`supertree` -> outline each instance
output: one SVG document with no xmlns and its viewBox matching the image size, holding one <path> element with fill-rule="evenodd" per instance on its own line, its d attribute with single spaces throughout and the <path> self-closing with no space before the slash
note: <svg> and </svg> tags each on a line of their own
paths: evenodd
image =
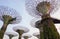
<svg viewBox="0 0 60 39">
<path fill-rule="evenodd" d="M 32 37 L 33 36 L 27 33 L 25 33 L 21 36 L 25 39 L 27 39 Z"/>
<path fill-rule="evenodd" d="M 14 32 L 5 32 L 6 35 L 10 37 L 8 38 L 11 39 L 14 37 L 18 36 L 18 34 Z"/>
<path fill-rule="evenodd" d="M 5 6 L 0 6 L 0 20 L 3 21 L 3 25 L 0 31 L 0 39 L 3 39 L 3 37 L 8 25 L 11 24 L 16 24 L 20 22 L 21 21 L 21 17 L 16 10 Z"/>
<path fill-rule="evenodd" d="M 35 32 L 34 34 L 33 32 L 33 36 L 35 36 L 39 39 L 40 39 L 40 33 L 39 32 Z"/>
<path fill-rule="evenodd" d="M 55 19 L 50 16 L 50 14 L 56 12 L 58 10 L 60 3 L 60 1 L 58 0 L 26 0 L 26 9 L 29 13 L 31 15 L 35 17 L 40 18 L 41 16 L 42 20 L 41 18 L 40 23 L 38 22 L 38 23 L 36 21 L 35 26 L 35 27 L 39 29 L 40 31 L 40 39 L 60 39 L 60 37 L 59 33 L 58 33 L 56 28 L 54 24 L 54 22 L 60 23 L 60 22 L 56 22 L 59 21 L 60 21 L 60 20 Z M 39 25 L 37 24 L 39 23 Z M 52 21 L 52 19 L 53 19 L 53 20 Z"/>
<path fill-rule="evenodd" d="M 21 39 L 23 33 L 26 33 L 30 30 L 28 28 L 21 26 L 16 26 L 12 28 L 14 29 L 12 30 L 16 31 L 19 35 L 19 38 L 17 39 Z"/>
</svg>

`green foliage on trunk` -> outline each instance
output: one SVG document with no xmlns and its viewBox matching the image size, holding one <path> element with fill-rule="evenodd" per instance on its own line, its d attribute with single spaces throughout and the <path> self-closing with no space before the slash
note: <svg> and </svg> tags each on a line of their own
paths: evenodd
<svg viewBox="0 0 60 39">
<path fill-rule="evenodd" d="M 60 36 L 52 20 L 50 19 L 48 19 L 42 22 L 43 32 L 42 33 L 44 34 L 40 34 L 40 39 L 60 39 Z"/>
<path fill-rule="evenodd" d="M 0 29 L 0 39 L 3 39 L 4 35 L 4 31 L 1 31 Z"/>
</svg>

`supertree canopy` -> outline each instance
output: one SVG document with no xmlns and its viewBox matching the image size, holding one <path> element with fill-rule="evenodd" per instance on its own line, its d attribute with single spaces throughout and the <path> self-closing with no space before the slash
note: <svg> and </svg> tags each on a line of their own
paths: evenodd
<svg viewBox="0 0 60 39">
<path fill-rule="evenodd" d="M 38 17 L 41 18 L 39 17 L 45 14 L 48 14 L 56 12 L 58 10 L 59 6 L 60 5 L 59 0 L 26 0 L 25 2 L 25 6 L 28 13 L 33 16 L 36 17 Z"/>
<path fill-rule="evenodd" d="M 15 18 L 16 19 L 12 21 L 11 24 L 15 24 L 20 23 L 20 22 L 22 18 L 19 14 L 15 9 L 4 6 L 0 6 L 0 20 L 4 21 L 3 17 L 8 16 L 13 17 L 11 18 Z"/>
</svg>

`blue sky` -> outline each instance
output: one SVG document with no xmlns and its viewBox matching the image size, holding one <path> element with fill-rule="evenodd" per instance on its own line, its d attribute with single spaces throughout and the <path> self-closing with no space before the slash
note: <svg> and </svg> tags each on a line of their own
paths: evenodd
<svg viewBox="0 0 60 39">
<path fill-rule="evenodd" d="M 14 32 L 12 28 L 15 26 L 23 26 L 29 28 L 31 30 L 27 33 L 32 34 L 37 31 L 38 33 L 38 29 L 34 28 L 30 25 L 30 21 L 35 17 L 30 16 L 26 10 L 25 9 L 25 0 L 0 0 L 0 5 L 7 6 L 12 8 L 19 12 L 19 13 L 22 17 L 22 21 L 18 24 L 14 25 L 15 24 L 10 25 L 12 24 L 8 25 L 8 26 L 6 31 L 9 32 Z M 56 14 L 51 14 L 51 18 L 52 17 L 59 19 L 60 19 L 59 16 L 60 18 L 60 10 L 56 12 L 54 13 Z M 60 25 L 58 24 L 56 24 L 58 30 L 59 32 L 59 27 Z M 7 39 L 9 37 L 6 35 L 5 34 L 4 39 Z M 0 26 L 1 24 L 0 28 L 1 27 L 3 23 L 4 22 L 0 21 Z M 38 39 L 34 37 L 31 37 L 33 38 L 29 38 L 32 39 Z M 18 35 L 16 38 L 12 38 L 15 39 L 17 39 Z"/>
</svg>

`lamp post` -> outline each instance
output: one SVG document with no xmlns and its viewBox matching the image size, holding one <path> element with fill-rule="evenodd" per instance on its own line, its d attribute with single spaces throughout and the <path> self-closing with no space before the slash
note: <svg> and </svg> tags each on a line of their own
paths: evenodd
<svg viewBox="0 0 60 39">
<path fill-rule="evenodd" d="M 21 17 L 16 10 L 13 9 L 5 6 L 0 6 L 0 20 L 4 21 L 3 22 L 3 25 L 0 31 L 0 39 L 3 39 L 4 34 L 8 25 L 11 24 L 16 24 L 20 22 L 21 21 Z"/>
</svg>

